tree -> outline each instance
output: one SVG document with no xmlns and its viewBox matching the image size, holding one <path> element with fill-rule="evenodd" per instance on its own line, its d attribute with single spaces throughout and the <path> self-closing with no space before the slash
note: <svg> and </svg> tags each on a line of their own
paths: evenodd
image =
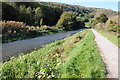
<svg viewBox="0 0 120 80">
<path fill-rule="evenodd" d="M 40 26 L 44 25 L 43 24 L 43 19 L 41 19 L 40 22 Z"/>
<path fill-rule="evenodd" d="M 40 26 L 40 21 L 44 16 L 43 11 L 41 7 L 37 7 L 35 10 L 35 16 L 36 22 L 37 22 L 40 27 L 41 25 Z"/>
<path fill-rule="evenodd" d="M 57 24 L 55 23 L 57 23 L 59 19 L 61 14 L 62 14 L 62 10 L 60 9 L 58 8 L 60 7 L 52 6 L 44 6 L 42 7 L 44 11 L 44 16 L 43 21 L 45 25 L 47 25 L 52 26 Z"/>
<path fill-rule="evenodd" d="M 102 14 L 98 17 L 96 17 L 96 21 L 97 19 L 99 23 L 100 22 L 105 23 L 108 19 L 106 15 L 104 14 Z"/>
<path fill-rule="evenodd" d="M 17 9 L 16 9 L 12 6 L 5 2 L 2 2 L 2 10 L 1 8 L 2 12 L 1 10 L 2 16 L 2 20 L 18 20 L 18 16 L 19 14 Z"/>
<path fill-rule="evenodd" d="M 63 12 L 63 13 L 60 18 L 57 24 L 57 26 L 61 26 L 65 28 L 65 30 L 68 30 L 79 29 L 81 24 L 82 23 L 82 26 L 80 27 L 84 27 L 84 24 L 80 21 L 77 21 L 76 19 L 76 15 L 72 12 Z"/>
<path fill-rule="evenodd" d="M 66 30 L 70 30 L 70 26 L 72 23 L 73 16 L 72 18 L 73 14 L 72 12 L 63 12 L 63 13 L 60 18 L 57 24 L 57 26 L 61 26 L 65 27 Z"/>
<path fill-rule="evenodd" d="M 26 23 L 27 20 L 26 9 L 25 5 L 21 5 L 19 6 L 19 10 L 20 16 L 19 17 L 20 21 L 22 21 Z"/>
<path fill-rule="evenodd" d="M 32 24 L 32 11 L 31 7 L 28 7 L 26 10 L 27 18 L 27 22 L 28 24 Z"/>
</svg>

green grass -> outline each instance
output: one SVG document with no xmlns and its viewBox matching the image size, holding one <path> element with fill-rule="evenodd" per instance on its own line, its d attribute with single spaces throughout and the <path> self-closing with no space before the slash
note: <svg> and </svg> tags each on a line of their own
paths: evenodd
<svg viewBox="0 0 120 80">
<path fill-rule="evenodd" d="M 3 66 L 1 62 L 0 64 L 0 75 L 2 72 L 2 66 Z M 1 75 L 0 78 L 1 80 Z"/>
<path fill-rule="evenodd" d="M 2 69 L 1 77 L 4 78 L 105 78 L 106 71 L 105 70 L 105 66 L 102 60 L 100 54 L 99 56 L 99 51 L 94 40 L 94 35 L 91 30 L 85 30 L 67 38 L 53 42 L 53 43 L 48 44 L 42 48 L 36 51 L 34 51 L 28 54 L 25 54 L 21 55 L 17 58 L 11 58 L 11 60 L 2 64 L 3 68 Z"/>
<path fill-rule="evenodd" d="M 2 43 L 6 43 L 15 41 L 20 40 L 31 38 L 32 38 L 45 35 L 57 33 L 62 32 L 64 31 L 60 29 L 57 30 L 42 30 L 29 32 L 22 33 L 12 34 L 2 34 L 2 36 L 1 35 L 0 37 L 2 37 L 2 42 Z"/>
<path fill-rule="evenodd" d="M 120 44 L 117 42 L 120 42 L 120 39 L 118 39 L 117 35 L 112 35 L 111 33 L 98 29 L 94 29 L 109 40 L 114 44 L 119 47 L 120 47 Z"/>
<path fill-rule="evenodd" d="M 2 68 L 2 64 L 0 64 L 0 70 Z"/>
<path fill-rule="evenodd" d="M 85 78 L 97 78 L 99 77 L 104 78 L 105 76 L 105 72 L 106 74 L 104 63 L 103 63 L 101 58 L 99 54 L 99 51 L 96 45 L 94 40 L 94 36 L 92 32 L 90 31 L 89 31 L 85 38 L 81 41 L 76 44 L 74 49 L 73 49 L 69 52 L 74 54 L 69 55 L 69 57 L 67 61 L 61 66 L 62 73 L 62 77 L 65 78 L 73 78 L 71 77 L 78 78 L 80 77 Z"/>
<path fill-rule="evenodd" d="M 86 21 L 85 26 L 89 28 L 89 23 L 87 22 Z"/>
</svg>

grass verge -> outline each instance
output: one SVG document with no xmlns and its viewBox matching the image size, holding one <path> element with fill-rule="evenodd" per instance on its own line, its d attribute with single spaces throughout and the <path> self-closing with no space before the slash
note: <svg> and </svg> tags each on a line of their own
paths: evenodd
<svg viewBox="0 0 120 80">
<path fill-rule="evenodd" d="M 114 44 L 120 48 L 120 44 L 117 42 L 120 42 L 120 39 L 118 39 L 117 35 L 112 35 L 111 33 L 107 32 L 104 31 L 99 29 L 94 29 L 109 40 Z"/>
<path fill-rule="evenodd" d="M 28 54 L 22 55 L 21 55 L 17 58 L 11 58 L 11 60 L 2 64 L 2 70 L 1 77 L 4 78 L 105 78 L 106 71 L 105 70 L 105 66 L 102 60 L 97 47 L 94 40 L 94 35 L 91 30 L 84 30 L 67 38 L 60 40 L 56 41 L 45 46 L 37 51 L 34 51 Z"/>
</svg>

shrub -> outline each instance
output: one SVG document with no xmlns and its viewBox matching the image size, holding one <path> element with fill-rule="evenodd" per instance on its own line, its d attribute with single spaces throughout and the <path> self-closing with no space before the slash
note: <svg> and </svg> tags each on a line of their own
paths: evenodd
<svg viewBox="0 0 120 80">
<path fill-rule="evenodd" d="M 118 16 L 114 16 L 110 17 L 106 23 L 106 30 L 115 32 L 120 31 L 118 21 Z"/>
<path fill-rule="evenodd" d="M 98 17 L 96 17 L 96 21 L 97 19 L 99 23 L 100 22 L 105 23 L 108 19 L 106 15 L 104 14 L 102 14 Z"/>
<path fill-rule="evenodd" d="M 25 26 L 25 23 L 16 21 L 1 21 L 0 23 L 3 35 L 4 34 L 11 34 L 19 32 L 23 32 L 27 29 L 22 26 Z"/>
<path fill-rule="evenodd" d="M 62 44 L 64 49 L 65 50 L 69 48 L 69 47 L 73 45 L 79 41 L 84 37 L 82 36 L 86 36 L 84 35 L 88 32 L 87 31 L 83 31 L 85 32 L 82 32 L 82 34 L 78 34 L 75 36 L 73 36 L 65 40 L 66 41 Z"/>
<path fill-rule="evenodd" d="M 42 30 L 52 30 L 53 28 L 45 25 L 39 28 Z"/>
<path fill-rule="evenodd" d="M 28 29 L 28 31 L 35 31 L 40 30 L 40 27 L 36 26 L 38 27 L 32 26 L 26 26 L 24 27 Z"/>
<path fill-rule="evenodd" d="M 53 30 L 64 29 L 61 27 L 52 27 L 44 25 L 45 26 L 40 27 L 40 30 Z"/>
<path fill-rule="evenodd" d="M 74 30 L 79 29 L 85 27 L 85 25 L 84 21 L 75 21 L 72 27 L 70 27 Z"/>
<path fill-rule="evenodd" d="M 95 26 L 95 28 L 103 28 L 101 29 L 105 28 L 105 23 L 97 23 Z"/>
</svg>

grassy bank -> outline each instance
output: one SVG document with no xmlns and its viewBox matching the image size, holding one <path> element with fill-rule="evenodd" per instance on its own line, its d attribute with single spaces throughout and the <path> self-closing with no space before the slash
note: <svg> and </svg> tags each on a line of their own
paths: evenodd
<svg viewBox="0 0 120 80">
<path fill-rule="evenodd" d="M 114 44 L 119 47 L 120 47 L 120 44 L 117 42 L 120 42 L 120 39 L 118 39 L 117 35 L 114 35 L 109 32 L 104 31 L 99 29 L 94 29 L 109 40 Z"/>
<path fill-rule="evenodd" d="M 1 74 L 2 78 L 105 78 L 106 71 L 105 70 L 105 66 L 102 60 L 100 54 L 99 56 L 99 51 L 95 43 L 94 39 L 94 35 L 91 30 L 85 30 L 67 38 L 60 40 L 56 41 L 45 46 L 37 51 L 34 51 L 28 54 L 22 55 L 17 58 L 13 58 L 9 61 L 4 63 L 2 68 L 3 70 Z"/>
</svg>

